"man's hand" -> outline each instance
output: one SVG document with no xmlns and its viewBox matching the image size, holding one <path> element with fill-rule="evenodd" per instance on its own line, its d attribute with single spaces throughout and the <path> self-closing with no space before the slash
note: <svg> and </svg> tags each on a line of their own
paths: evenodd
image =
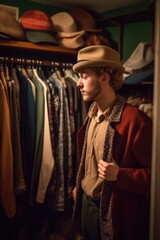
<svg viewBox="0 0 160 240">
<path fill-rule="evenodd" d="M 105 180 L 110 181 L 116 181 L 118 176 L 119 167 L 117 163 L 115 163 L 117 162 L 113 160 L 111 163 L 108 163 L 103 160 L 99 160 L 98 167 L 99 177 Z"/>
</svg>

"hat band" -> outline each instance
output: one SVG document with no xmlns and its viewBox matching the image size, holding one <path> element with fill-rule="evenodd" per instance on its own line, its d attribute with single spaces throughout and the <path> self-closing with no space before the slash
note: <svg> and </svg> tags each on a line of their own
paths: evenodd
<svg viewBox="0 0 160 240">
<path fill-rule="evenodd" d="M 85 59 L 81 60 L 78 60 L 77 63 L 87 61 L 89 61 L 91 59 Z M 97 59 L 96 61 L 98 61 Z M 91 60 L 91 61 L 92 61 L 93 60 Z"/>
</svg>

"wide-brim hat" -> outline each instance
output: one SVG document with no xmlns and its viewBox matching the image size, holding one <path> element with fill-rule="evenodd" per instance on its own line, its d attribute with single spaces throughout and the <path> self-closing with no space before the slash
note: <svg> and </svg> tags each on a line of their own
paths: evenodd
<svg viewBox="0 0 160 240">
<path fill-rule="evenodd" d="M 0 30 L 1 36 L 5 38 L 9 38 L 17 40 L 21 40 L 24 41 L 25 39 L 25 34 L 23 30 L 23 29 L 20 24 L 12 14 L 6 10 L 0 7 Z"/>
<path fill-rule="evenodd" d="M 52 33 L 43 31 L 29 30 L 24 31 L 26 32 L 26 38 L 29 42 L 36 43 L 50 43 L 54 45 L 59 45 L 59 44 L 55 38 Z"/>
<path fill-rule="evenodd" d="M 81 31 L 77 32 L 73 32 L 68 34 L 69 33 L 63 32 L 58 32 L 57 35 L 62 38 L 72 38 L 79 37 L 83 37 L 83 36 L 85 33 L 85 31 Z"/>
<path fill-rule="evenodd" d="M 54 31 L 62 35 L 60 36 L 69 37 L 73 37 L 83 35 L 85 34 L 85 31 L 79 31 L 77 30 L 77 26 L 75 21 L 71 15 L 69 13 L 65 12 L 59 12 L 51 16 L 51 19 L 53 23 L 54 27 Z"/>
<path fill-rule="evenodd" d="M 109 67 L 113 69 L 123 73 L 124 72 L 124 68 L 120 60 L 120 56 L 118 52 L 115 50 L 109 47 L 101 45 L 96 45 L 92 46 L 86 47 L 78 51 L 77 63 L 73 66 L 73 70 L 76 72 L 84 68 L 101 67 Z"/>
<path fill-rule="evenodd" d="M 87 32 L 101 32 L 102 30 L 102 29 L 97 27 L 97 22 L 94 17 L 93 14 L 90 13 L 89 10 L 86 9 L 81 7 L 74 7 L 70 12 L 70 14 L 74 19 L 77 25 L 78 30 L 83 30 Z"/>
<path fill-rule="evenodd" d="M 131 55 L 128 59 L 123 65 L 125 69 L 125 73 L 123 75 L 124 82 L 130 84 L 136 84 L 141 82 L 147 79 L 153 75 L 154 67 L 154 53 L 152 44 L 147 42 L 143 42 L 139 43 Z"/>
</svg>

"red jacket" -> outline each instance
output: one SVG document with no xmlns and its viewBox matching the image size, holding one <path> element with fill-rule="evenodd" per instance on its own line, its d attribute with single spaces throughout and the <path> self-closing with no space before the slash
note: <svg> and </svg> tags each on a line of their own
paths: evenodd
<svg viewBox="0 0 160 240">
<path fill-rule="evenodd" d="M 118 179 L 114 185 L 111 198 L 112 200 L 112 211 L 113 233 L 115 240 L 145 240 L 148 238 L 149 220 L 149 203 L 151 171 L 152 132 L 152 122 L 147 115 L 136 107 L 125 103 L 121 98 L 117 98 L 117 101 L 109 118 L 109 124 L 106 136 L 107 139 L 106 144 L 104 151 L 106 151 L 106 158 L 111 159 L 113 158 L 119 164 L 120 168 L 118 176 Z M 77 177 L 77 198 L 75 208 L 75 212 L 82 201 L 80 199 L 81 193 L 81 181 L 83 177 L 84 169 L 84 163 L 85 155 L 84 146 L 82 151 L 83 140 L 85 142 L 84 135 L 86 127 L 86 122 L 80 130 L 78 134 L 78 143 L 80 156 L 81 160 Z M 102 239 L 108 240 L 105 236 L 105 224 L 103 224 L 103 219 L 100 218 Z M 103 189 L 101 200 L 101 213 L 105 208 L 104 204 L 105 194 L 105 186 Z"/>
</svg>

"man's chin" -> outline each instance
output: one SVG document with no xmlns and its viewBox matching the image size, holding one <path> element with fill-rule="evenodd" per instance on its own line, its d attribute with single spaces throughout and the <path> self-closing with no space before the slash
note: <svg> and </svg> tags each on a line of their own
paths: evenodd
<svg viewBox="0 0 160 240">
<path fill-rule="evenodd" d="M 89 102 L 93 100 L 87 97 L 84 97 L 83 95 L 83 99 L 85 102 Z"/>
</svg>

